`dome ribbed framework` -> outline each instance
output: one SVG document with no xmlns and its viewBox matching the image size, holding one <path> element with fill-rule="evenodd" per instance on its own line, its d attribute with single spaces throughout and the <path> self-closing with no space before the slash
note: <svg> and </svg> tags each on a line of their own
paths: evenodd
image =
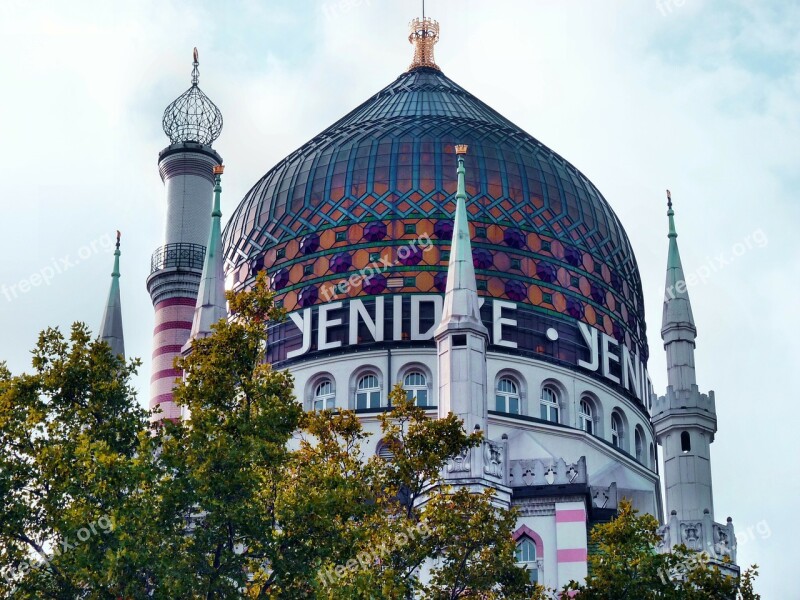
<svg viewBox="0 0 800 600">
<path fill-rule="evenodd" d="M 647 356 L 642 289 L 635 257 L 622 225 L 598 189 L 571 164 L 432 67 L 418 67 L 406 73 L 273 167 L 247 194 L 228 223 L 223 238 L 229 273 L 235 287 L 249 286 L 259 269 L 281 274 L 278 296 L 289 311 L 309 304 L 312 292 L 344 277 L 339 268 L 345 261 L 355 273 L 379 253 L 389 253 L 396 261 L 383 275 L 395 293 L 441 292 L 450 242 L 446 225 L 452 220 L 456 183 L 454 145 L 467 143 L 467 208 L 473 234 L 472 244 L 480 295 L 527 303 L 544 311 L 578 318 L 639 349 L 644 361 Z M 397 256 L 398 247 L 421 235 L 429 236 L 436 249 L 415 260 Z M 362 287 L 350 292 L 353 297 L 368 294 Z M 325 293 L 313 302 L 325 302 Z M 330 268 L 334 256 L 337 270 Z M 313 236 L 313 251 L 307 251 Z"/>
</svg>

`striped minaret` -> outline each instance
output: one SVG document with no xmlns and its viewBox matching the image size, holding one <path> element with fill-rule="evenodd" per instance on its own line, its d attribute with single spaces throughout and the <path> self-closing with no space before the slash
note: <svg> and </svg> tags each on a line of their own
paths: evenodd
<svg viewBox="0 0 800 600">
<path fill-rule="evenodd" d="M 222 117 L 220 111 L 198 87 L 198 56 L 195 48 L 191 87 L 166 108 L 162 125 L 170 140 L 170 145 L 159 153 L 159 171 L 166 190 L 167 211 L 164 244 L 156 250 L 151 259 L 151 273 L 146 282 L 155 311 L 153 343 L 150 409 L 161 409 L 151 420 L 180 419 L 180 409 L 173 402 L 173 388 L 181 373 L 174 368 L 174 361 L 189 338 L 211 225 L 212 195 L 215 180 L 214 167 L 222 164 L 222 158 L 211 146 L 222 130 Z"/>
</svg>

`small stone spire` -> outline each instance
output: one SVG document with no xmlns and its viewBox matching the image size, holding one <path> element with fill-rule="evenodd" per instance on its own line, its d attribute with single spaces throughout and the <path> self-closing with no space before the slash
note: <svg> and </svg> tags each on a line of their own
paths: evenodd
<svg viewBox="0 0 800 600">
<path fill-rule="evenodd" d="M 661 335 L 668 354 L 669 382 L 675 389 L 690 389 L 696 382 L 693 357 L 696 335 L 696 329 L 688 293 L 687 285 L 678 248 L 671 194 L 667 189 L 669 229 L 669 247 Z"/>
<path fill-rule="evenodd" d="M 427 67 L 437 70 L 441 70 L 435 62 L 434 55 L 434 46 L 439 40 L 439 23 L 431 18 L 427 18 L 423 16 L 423 18 L 418 18 L 411 21 L 409 25 L 410 28 L 409 41 L 414 47 L 414 57 L 412 62 L 408 69 L 410 71 L 422 67 Z"/>
<path fill-rule="evenodd" d="M 109 291 L 108 298 L 98 336 L 100 340 L 108 343 L 114 355 L 125 356 L 119 281 L 120 275 L 120 242 L 121 234 L 117 230 L 116 246 L 114 254 L 114 267 L 111 275 L 112 279 Z"/>
<path fill-rule="evenodd" d="M 223 165 L 216 165 L 213 169 L 215 180 L 211 227 L 197 299 L 190 336 L 182 350 L 184 354 L 190 351 L 191 344 L 194 339 L 207 337 L 213 333 L 210 326 L 227 317 L 226 299 L 224 284 L 223 254 L 221 244 L 221 176 L 224 171 Z"/>
<path fill-rule="evenodd" d="M 464 158 L 469 148 L 465 145 L 458 145 L 455 150 L 458 157 L 456 206 L 453 235 L 449 260 L 446 290 L 440 328 L 446 327 L 448 323 L 455 324 L 460 328 L 468 326 L 480 332 L 489 333 L 481 321 L 477 290 L 477 286 L 472 255 L 470 230 L 466 207 L 465 172 Z"/>
</svg>

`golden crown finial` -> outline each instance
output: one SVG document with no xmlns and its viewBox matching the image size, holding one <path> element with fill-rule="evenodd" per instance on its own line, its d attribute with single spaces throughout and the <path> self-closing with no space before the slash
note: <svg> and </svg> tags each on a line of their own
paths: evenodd
<svg viewBox="0 0 800 600">
<path fill-rule="evenodd" d="M 414 47 L 414 59 L 408 70 L 409 71 L 422 67 L 426 67 L 440 70 L 434 59 L 434 46 L 439 40 L 439 26 L 438 22 L 430 18 L 423 17 L 415 19 L 410 22 L 410 28 L 409 41 Z"/>
<path fill-rule="evenodd" d="M 455 151 L 457 155 L 466 155 L 468 151 L 468 145 L 462 144 L 455 146 Z"/>
<path fill-rule="evenodd" d="M 214 175 L 222 175 L 224 172 L 224 165 L 220 164 L 213 166 L 212 170 Z"/>
</svg>

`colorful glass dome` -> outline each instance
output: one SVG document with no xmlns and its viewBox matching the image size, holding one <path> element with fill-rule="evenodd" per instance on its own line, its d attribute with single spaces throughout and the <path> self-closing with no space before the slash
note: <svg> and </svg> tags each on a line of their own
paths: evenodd
<svg viewBox="0 0 800 600">
<path fill-rule="evenodd" d="M 575 167 L 432 67 L 418 67 L 409 71 L 276 165 L 249 191 L 232 216 L 223 236 L 229 275 L 236 289 L 250 284 L 259 270 L 266 268 L 287 311 L 330 300 L 330 295 L 320 292 L 382 257 L 390 264 L 370 285 L 346 289 L 337 298 L 375 295 L 387 289 L 395 293 L 434 293 L 442 291 L 452 230 L 456 177 L 454 144 L 467 144 L 467 187 L 476 271 L 481 295 L 530 305 L 544 312 L 579 319 L 639 349 L 641 358 L 647 359 L 642 288 L 635 256 L 621 223 L 596 187 Z M 408 257 L 398 256 L 400 249 L 419 237 L 429 238 L 437 250 Z M 341 262 L 346 249 L 349 264 Z"/>
</svg>

